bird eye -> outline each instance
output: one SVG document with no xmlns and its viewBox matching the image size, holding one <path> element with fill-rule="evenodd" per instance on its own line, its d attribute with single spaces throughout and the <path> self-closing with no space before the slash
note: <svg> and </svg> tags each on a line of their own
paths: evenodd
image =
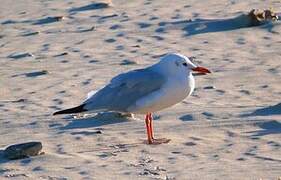
<svg viewBox="0 0 281 180">
<path fill-rule="evenodd" d="M 183 63 L 183 66 L 187 66 L 187 63 Z"/>
</svg>

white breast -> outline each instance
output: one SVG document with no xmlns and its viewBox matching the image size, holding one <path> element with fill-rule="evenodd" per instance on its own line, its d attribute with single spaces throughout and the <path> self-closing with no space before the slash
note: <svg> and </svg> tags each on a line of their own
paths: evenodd
<svg viewBox="0 0 281 180">
<path fill-rule="evenodd" d="M 151 112 L 155 112 L 171 106 L 176 104 L 184 99 L 191 94 L 194 88 L 194 79 L 192 75 L 182 78 L 178 78 L 168 79 L 167 81 L 160 90 L 154 92 L 147 96 L 142 98 L 136 102 L 135 107 L 136 108 L 130 109 L 135 113 L 139 113 L 143 114 Z"/>
</svg>

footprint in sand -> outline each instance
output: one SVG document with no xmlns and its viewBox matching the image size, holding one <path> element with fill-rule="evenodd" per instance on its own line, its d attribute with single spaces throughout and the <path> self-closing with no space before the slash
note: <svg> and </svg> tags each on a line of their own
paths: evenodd
<svg viewBox="0 0 281 180">
<path fill-rule="evenodd" d="M 245 38 L 241 37 L 237 39 L 236 42 L 238 45 L 242 45 L 246 44 L 246 42 Z"/>
<path fill-rule="evenodd" d="M 83 54 L 85 55 L 81 55 L 83 58 L 88 59 L 86 58 L 91 58 L 91 55 L 87 54 Z"/>
<path fill-rule="evenodd" d="M 137 64 L 135 61 L 126 59 L 124 60 L 119 64 L 122 65 L 133 65 Z"/>
<path fill-rule="evenodd" d="M 260 88 L 265 89 L 269 87 L 269 85 L 264 85 L 260 86 Z"/>
<path fill-rule="evenodd" d="M 40 76 L 47 75 L 49 72 L 46 70 L 39 70 L 41 71 L 36 71 L 23 74 L 27 77 L 34 78 Z"/>
<path fill-rule="evenodd" d="M 197 143 L 191 141 L 189 142 L 184 143 L 185 146 L 195 146 L 196 144 Z"/>
<path fill-rule="evenodd" d="M 93 63 L 100 62 L 98 60 L 90 60 L 89 63 Z"/>
<path fill-rule="evenodd" d="M 258 148 L 257 146 L 253 146 L 251 147 L 243 154 L 248 156 L 252 156 L 256 155 L 256 153 Z"/>
<path fill-rule="evenodd" d="M 182 152 L 178 151 L 173 151 L 170 153 L 175 154 L 182 154 Z"/>
<path fill-rule="evenodd" d="M 144 22 L 140 22 L 136 24 L 140 27 L 138 28 L 141 28 L 142 29 L 150 27 L 152 25 L 149 23 Z"/>
<path fill-rule="evenodd" d="M 273 141 L 269 141 L 266 143 L 273 147 L 280 148 L 281 146 L 281 144 L 277 142 Z"/>
<path fill-rule="evenodd" d="M 87 79 L 81 83 L 83 84 L 81 85 L 84 85 L 85 86 L 90 84 L 92 79 Z"/>
<path fill-rule="evenodd" d="M 151 37 L 158 41 L 160 41 L 164 40 L 164 38 L 160 36 L 156 35 L 152 36 Z"/>
<path fill-rule="evenodd" d="M 69 134 L 74 135 L 80 135 L 87 136 L 92 135 L 90 136 L 100 134 L 104 133 L 100 130 L 95 130 L 97 131 L 86 131 L 72 132 Z"/>
<path fill-rule="evenodd" d="M 126 48 L 122 45 L 118 45 L 114 48 L 117 50 L 124 50 Z"/>
<path fill-rule="evenodd" d="M 44 171 L 44 168 L 40 166 L 37 166 L 33 168 L 32 171 Z"/>
<path fill-rule="evenodd" d="M 55 57 L 59 57 L 68 55 L 68 52 L 64 52 L 60 53 L 56 55 L 52 56 Z"/>
<path fill-rule="evenodd" d="M 147 1 L 143 3 L 145 4 L 143 5 L 149 5 L 153 2 L 149 1 Z"/>
<path fill-rule="evenodd" d="M 116 30 L 122 28 L 122 26 L 118 24 L 114 24 L 116 25 L 112 25 L 112 26 L 108 28 L 111 30 Z"/>
<path fill-rule="evenodd" d="M 156 29 L 155 32 L 158 33 L 166 33 L 165 29 L 166 31 L 166 29 L 162 27 L 160 27 Z"/>
<path fill-rule="evenodd" d="M 57 147 L 58 148 L 57 151 L 58 154 L 66 154 L 66 152 L 64 150 L 63 144 L 58 144 Z"/>
<path fill-rule="evenodd" d="M 248 160 L 246 158 L 242 157 L 235 159 L 239 161 L 243 161 Z"/>
<path fill-rule="evenodd" d="M 215 91 L 220 95 L 224 95 L 225 93 L 225 91 L 220 89 L 216 89 Z"/>
<path fill-rule="evenodd" d="M 278 74 L 279 72 L 278 68 L 271 68 L 267 70 L 269 71 L 269 72 L 273 74 Z"/>
<path fill-rule="evenodd" d="M 188 114 L 186 115 L 184 115 L 178 118 L 181 120 L 184 121 L 190 121 L 194 120 L 193 116 Z"/>
<path fill-rule="evenodd" d="M 8 56 L 8 58 L 15 59 L 16 60 L 28 57 L 33 57 L 34 55 L 30 53 L 26 52 L 16 52 L 18 53 L 13 53 Z"/>
<path fill-rule="evenodd" d="M 160 18 L 156 16 L 151 16 L 149 19 L 149 21 L 158 20 Z"/>
<path fill-rule="evenodd" d="M 79 174 L 82 175 L 87 175 L 90 174 L 86 171 L 80 171 Z"/>
<path fill-rule="evenodd" d="M 213 118 L 215 115 L 213 113 L 209 112 L 203 112 L 202 115 L 203 115 L 207 118 L 205 119 L 213 119 Z"/>
<path fill-rule="evenodd" d="M 110 3 L 102 2 L 94 2 L 92 3 L 84 6 L 78 7 L 76 7 L 69 9 L 69 12 L 74 13 L 86 11 L 96 10 L 101 9 L 108 8 L 112 6 L 112 3 L 108 2 Z"/>
<path fill-rule="evenodd" d="M 267 40 L 271 40 L 272 38 L 268 36 L 264 36 L 263 39 Z"/>
<path fill-rule="evenodd" d="M 116 40 L 112 38 L 108 38 L 110 39 L 106 39 L 105 42 L 109 43 L 113 43 L 117 41 Z"/>
<path fill-rule="evenodd" d="M 167 158 L 169 163 L 172 164 L 176 164 L 178 160 L 177 157 L 169 157 Z"/>
<path fill-rule="evenodd" d="M 246 95 L 251 95 L 251 92 L 248 90 L 240 90 L 239 92 Z"/>
</svg>

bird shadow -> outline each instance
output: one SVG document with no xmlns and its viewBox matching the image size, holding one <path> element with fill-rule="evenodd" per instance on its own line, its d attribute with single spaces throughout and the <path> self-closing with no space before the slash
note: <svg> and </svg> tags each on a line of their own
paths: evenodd
<svg viewBox="0 0 281 180">
<path fill-rule="evenodd" d="M 253 112 L 246 114 L 241 115 L 241 117 L 256 116 L 264 116 L 277 115 L 281 115 L 281 103 L 279 103 L 277 104 L 272 106 L 264 107 L 265 108 L 258 109 Z"/>
<path fill-rule="evenodd" d="M 8 159 L 4 157 L 4 151 L 2 150 L 0 150 L 0 164 L 7 163 L 9 160 Z M 1 173 L 1 168 L 0 170 L 0 175 Z"/>
<path fill-rule="evenodd" d="M 98 127 L 111 124 L 123 123 L 128 122 L 128 118 L 117 113 L 109 112 L 105 112 L 107 113 L 102 113 L 98 114 L 93 117 L 89 117 L 78 119 L 74 119 L 72 118 L 68 124 L 58 128 L 61 130 L 79 129 L 83 128 Z"/>
<path fill-rule="evenodd" d="M 280 134 L 281 132 L 281 123 L 277 121 L 273 120 L 272 121 L 264 122 L 257 125 L 262 129 L 260 130 L 254 131 L 250 131 L 246 133 L 251 133 L 253 137 L 262 136 L 273 134 Z"/>
</svg>

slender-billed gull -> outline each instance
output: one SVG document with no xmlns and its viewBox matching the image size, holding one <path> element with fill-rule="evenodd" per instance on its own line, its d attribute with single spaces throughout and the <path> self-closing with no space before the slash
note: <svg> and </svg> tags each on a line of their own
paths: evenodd
<svg viewBox="0 0 281 180">
<path fill-rule="evenodd" d="M 147 132 L 148 144 L 160 144 L 169 142 L 170 140 L 165 138 L 159 139 L 155 139 L 153 136 L 152 119 L 152 113 L 171 106 L 181 101 L 192 93 L 195 86 L 195 81 L 191 71 L 196 71 L 202 74 L 211 73 L 208 69 L 196 65 L 190 61 L 188 57 L 177 53 L 166 54 L 158 63 L 144 69 L 135 70 L 120 74 L 113 78 L 110 83 L 97 92 L 95 93 L 91 93 L 89 97 L 79 106 L 72 108 L 55 112 L 54 115 L 61 114 L 68 114 L 86 112 L 100 112 L 111 111 L 125 113 L 146 114 L 145 120 Z"/>
</svg>

